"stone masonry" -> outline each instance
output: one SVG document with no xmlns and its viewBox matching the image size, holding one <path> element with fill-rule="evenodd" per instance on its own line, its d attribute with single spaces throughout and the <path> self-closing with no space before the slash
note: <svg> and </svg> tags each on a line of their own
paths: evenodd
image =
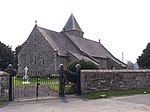
<svg viewBox="0 0 150 112">
<path fill-rule="evenodd" d="M 137 89 L 146 88 L 150 88 L 150 70 L 82 70 L 81 73 L 81 89 L 82 93 L 84 93 L 96 91 L 100 91 L 115 90 L 120 90 Z"/>
<path fill-rule="evenodd" d="M 8 100 L 9 96 L 8 98 L 9 92 L 9 74 L 5 72 L 1 71 L 0 72 L 0 100 L 7 100 L 8 102 Z"/>
<path fill-rule="evenodd" d="M 27 67 L 29 68 L 28 73 L 54 73 L 56 70 L 57 69 L 55 64 L 57 64 L 58 63 L 54 61 L 57 61 L 56 56 L 57 51 L 53 50 L 53 49 L 44 38 L 37 30 L 39 29 L 34 29 L 34 30 L 30 35 L 26 42 L 23 45 L 23 47 L 20 52 L 18 56 L 18 73 L 24 74 L 24 68 Z"/>
</svg>

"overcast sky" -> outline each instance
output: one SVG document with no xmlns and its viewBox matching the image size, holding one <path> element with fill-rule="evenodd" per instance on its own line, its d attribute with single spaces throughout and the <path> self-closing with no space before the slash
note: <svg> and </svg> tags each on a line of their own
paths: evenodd
<svg viewBox="0 0 150 112">
<path fill-rule="evenodd" d="M 100 39 L 102 44 L 118 59 L 122 60 L 122 51 L 124 54 L 124 63 L 128 60 L 135 62 L 138 57 L 146 46 L 149 41 L 150 37 L 150 0 L 0 0 L 0 41 L 10 46 L 14 49 L 19 45 L 20 45 L 27 39 L 33 28 L 35 24 L 36 19 L 38 26 L 46 28 L 55 31 L 60 32 L 68 19 L 72 12 L 84 33 L 84 37 L 92 40 L 97 41 Z"/>
</svg>

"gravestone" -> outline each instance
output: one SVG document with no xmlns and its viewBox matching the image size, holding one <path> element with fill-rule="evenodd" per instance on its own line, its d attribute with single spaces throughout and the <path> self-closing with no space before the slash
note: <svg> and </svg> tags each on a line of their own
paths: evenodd
<svg viewBox="0 0 150 112">
<path fill-rule="evenodd" d="M 23 76 L 23 80 L 22 84 L 30 84 L 28 73 L 28 67 L 26 67 L 24 68 L 25 72 L 25 75 Z"/>
</svg>

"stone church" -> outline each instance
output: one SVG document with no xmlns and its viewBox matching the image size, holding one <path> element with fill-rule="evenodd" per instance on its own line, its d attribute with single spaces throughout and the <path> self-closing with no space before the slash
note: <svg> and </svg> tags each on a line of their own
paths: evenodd
<svg viewBox="0 0 150 112">
<path fill-rule="evenodd" d="M 59 64 L 64 64 L 65 68 L 68 63 L 69 63 L 74 60 L 79 60 L 83 59 L 86 61 L 91 61 L 96 64 L 99 68 L 100 69 L 110 69 L 115 68 L 117 69 L 126 68 L 126 64 L 125 64 L 116 58 L 99 42 L 98 42 L 84 38 L 83 33 L 84 35 L 84 33 L 77 22 L 72 13 L 68 20 L 61 32 L 58 32 L 43 28 L 36 25 L 35 26 L 26 41 L 21 45 L 21 49 L 18 56 L 18 73 L 24 73 L 24 68 L 28 66 L 28 72 L 31 73 L 50 73 L 48 74 L 57 73 Z"/>
</svg>

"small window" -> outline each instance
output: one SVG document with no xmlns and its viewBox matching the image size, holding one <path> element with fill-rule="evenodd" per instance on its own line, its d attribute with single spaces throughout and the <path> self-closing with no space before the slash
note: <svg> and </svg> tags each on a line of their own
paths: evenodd
<svg viewBox="0 0 150 112">
<path fill-rule="evenodd" d="M 36 43 L 37 41 L 36 37 L 35 39 L 34 37 L 33 42 Z"/>
<path fill-rule="evenodd" d="M 33 60 L 34 58 L 33 62 L 34 60 L 34 65 L 37 65 L 37 53 L 35 51 L 33 54 Z"/>
</svg>

